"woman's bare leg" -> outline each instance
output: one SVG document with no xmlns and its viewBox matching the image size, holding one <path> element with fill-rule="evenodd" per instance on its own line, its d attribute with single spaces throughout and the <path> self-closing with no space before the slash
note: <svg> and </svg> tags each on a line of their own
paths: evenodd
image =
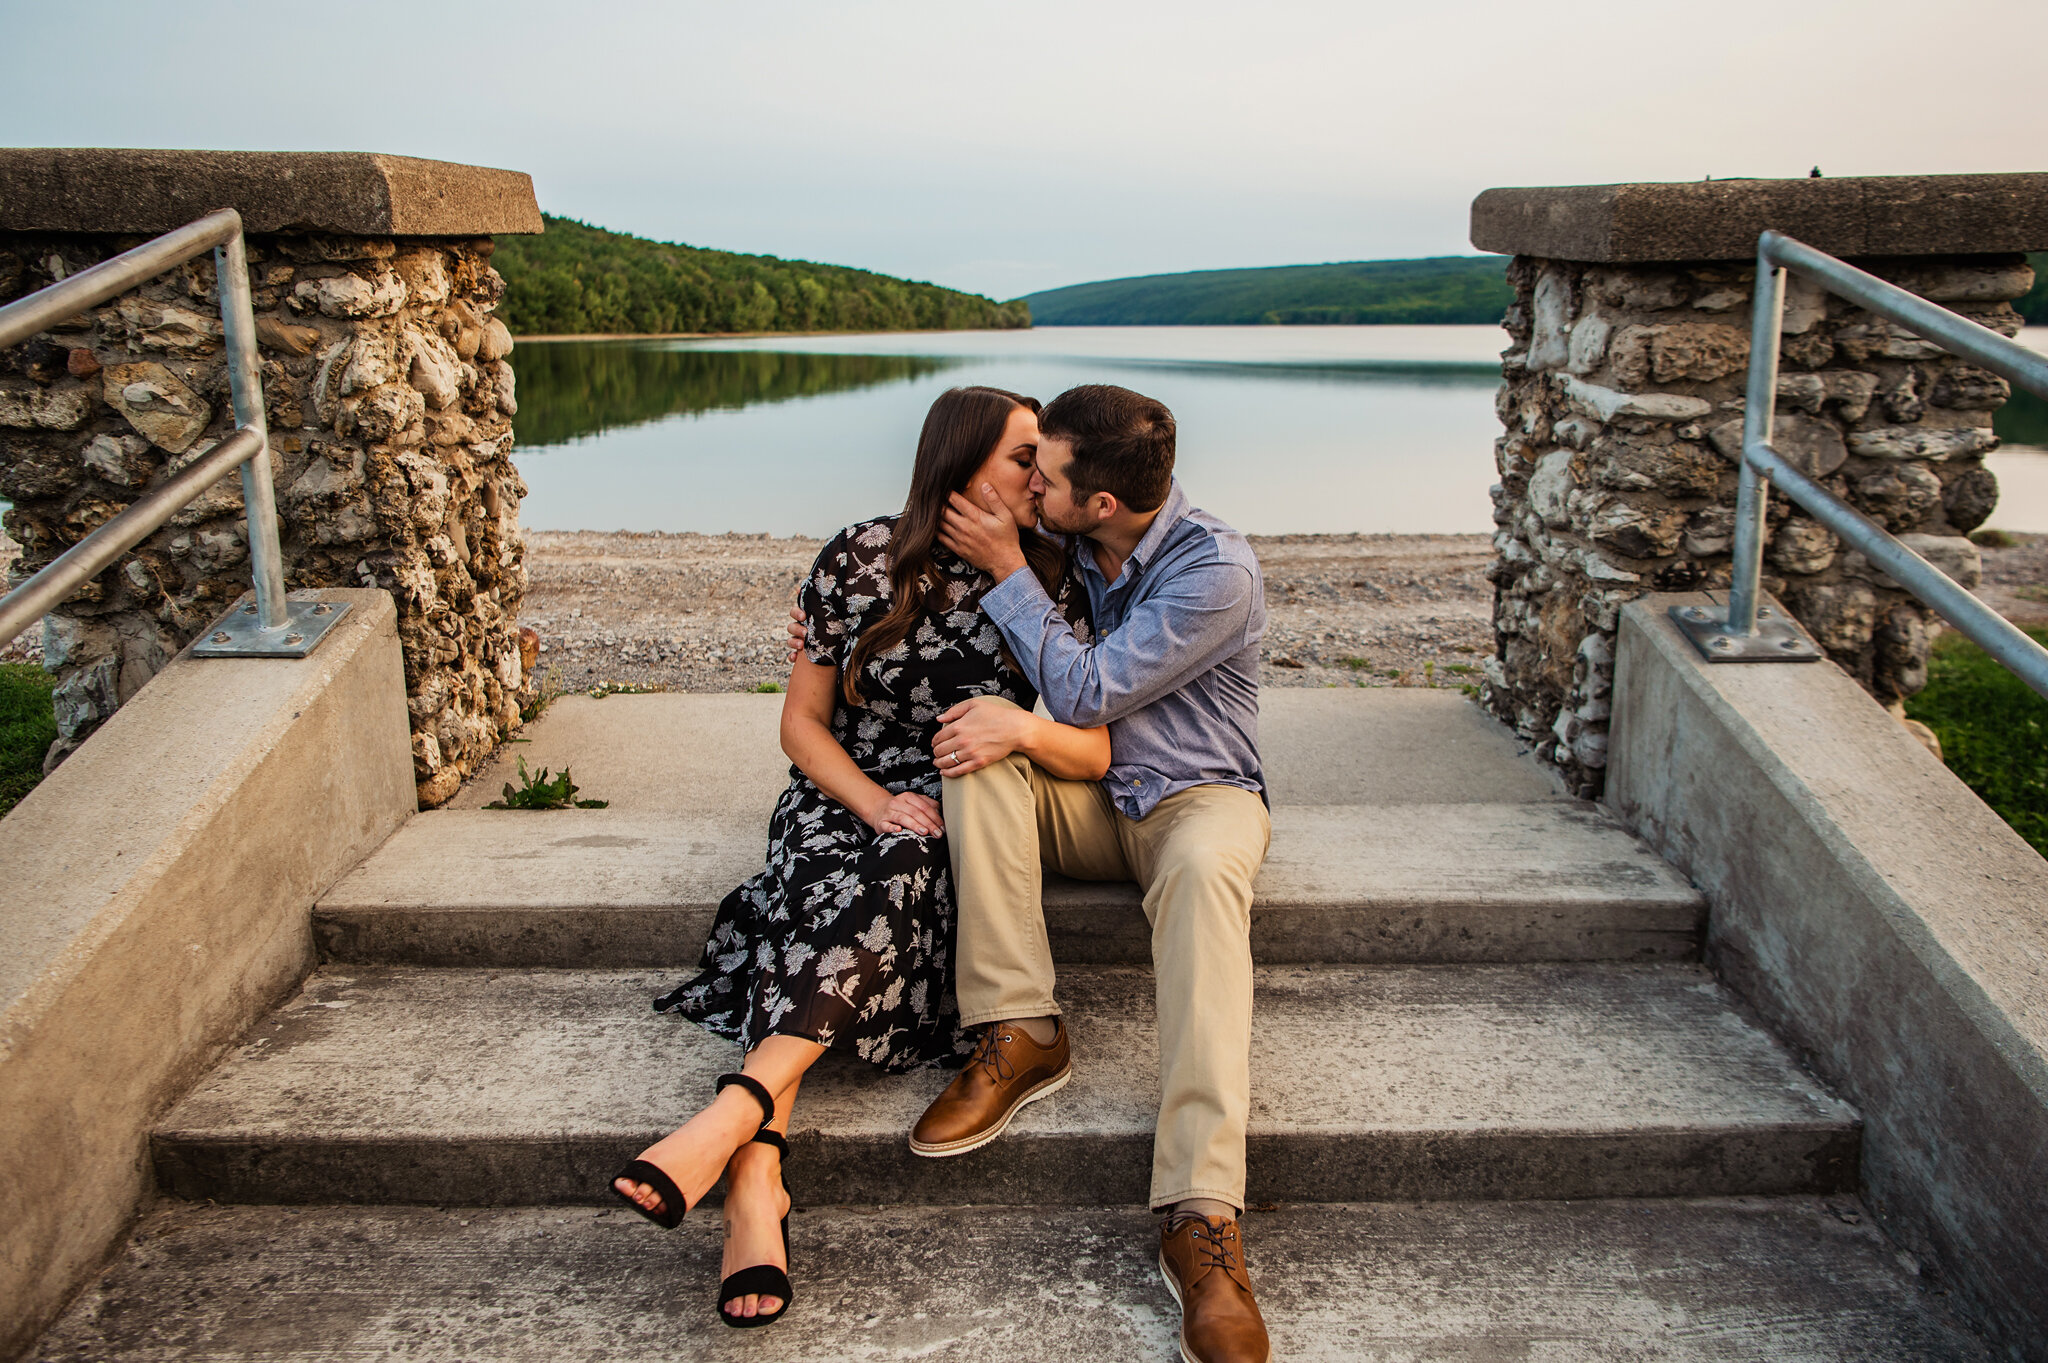
<svg viewBox="0 0 2048 1363">
<path fill-rule="evenodd" d="M 767 1144 L 748 1142 L 735 1151 L 727 1165 L 724 1210 L 725 1246 L 721 1277 L 758 1263 L 788 1269 L 780 1227 L 792 1204 L 781 1183 L 781 1153 Z M 747 1059 L 751 1075 L 758 1056 L 772 1072 L 786 1060 L 780 1052 L 786 1047 L 806 1046 L 816 1053 L 802 1060 L 805 1069 L 824 1049 L 794 1038 L 770 1037 Z M 780 1297 L 749 1294 L 720 1304 L 722 1310 L 736 1318 L 775 1313 L 784 1305 Z M 804 1070 L 778 1092 L 776 1118 L 768 1125 L 786 1137 Z M 763 1057 L 774 1046 L 776 1052 Z"/>
<path fill-rule="evenodd" d="M 692 1207 L 716 1184 L 733 1152 L 748 1141 L 761 1125 L 761 1107 L 752 1092 L 733 1084 L 718 1094 L 714 1101 L 682 1126 L 639 1155 L 668 1174 Z M 741 1071 L 763 1084 L 773 1096 L 792 1088 L 825 1048 L 801 1038 L 775 1036 L 767 1038 L 748 1054 Z M 660 1212 L 664 1205 L 661 1195 L 648 1185 L 620 1177 L 613 1186 L 648 1211 Z"/>
</svg>

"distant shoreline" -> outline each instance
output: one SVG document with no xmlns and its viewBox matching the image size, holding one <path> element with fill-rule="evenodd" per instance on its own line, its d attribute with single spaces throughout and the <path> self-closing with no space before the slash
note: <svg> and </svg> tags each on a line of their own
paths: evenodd
<svg viewBox="0 0 2048 1363">
<path fill-rule="evenodd" d="M 884 336 L 982 334 L 1053 330 L 1160 329 L 1254 329 L 1278 332 L 1316 327 L 1340 327 L 1347 330 L 1366 330 L 1382 327 L 1492 327 L 1494 323 L 1175 323 L 1035 323 L 1029 327 L 923 329 L 904 330 L 707 332 L 658 333 L 514 334 L 516 343 L 544 343 L 582 341 L 685 339 L 744 339 L 774 337 Z"/>
<path fill-rule="evenodd" d="M 585 341 L 684 339 L 745 339 L 769 337 L 882 336 L 905 335 L 943 335 L 1028 330 L 1032 328 L 952 328 L 948 329 L 862 331 L 791 331 L 723 332 L 554 334 L 514 335 L 515 343 L 541 343 Z"/>
</svg>

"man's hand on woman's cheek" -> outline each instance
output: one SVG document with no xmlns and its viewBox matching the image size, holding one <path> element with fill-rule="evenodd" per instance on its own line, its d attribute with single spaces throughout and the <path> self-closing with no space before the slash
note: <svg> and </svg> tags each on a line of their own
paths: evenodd
<svg viewBox="0 0 2048 1363">
<path fill-rule="evenodd" d="M 938 537 L 944 546 L 972 564 L 1002 580 L 1026 564 L 1019 542 L 1016 523 L 990 484 L 981 484 L 978 501 L 958 492 L 949 495 L 949 504 L 942 516 Z"/>
</svg>

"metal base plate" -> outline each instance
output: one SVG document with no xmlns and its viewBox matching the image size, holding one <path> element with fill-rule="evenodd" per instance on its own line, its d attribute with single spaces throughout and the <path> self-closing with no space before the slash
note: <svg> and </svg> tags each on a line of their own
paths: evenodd
<svg viewBox="0 0 2048 1363">
<path fill-rule="evenodd" d="M 259 628 L 256 604 L 250 594 L 237 603 L 192 646 L 191 655 L 196 658 L 261 657 L 302 658 L 313 652 L 330 628 L 352 608 L 346 603 L 291 599 L 286 601 L 286 624 L 270 632 Z"/>
<path fill-rule="evenodd" d="M 1727 630 L 1727 606 L 1698 606 L 1672 607 L 1668 614 L 1706 660 L 1713 663 L 1756 662 L 1815 662 L 1823 657 L 1822 651 L 1803 629 L 1777 606 L 1758 605 L 1755 633 L 1747 636 Z"/>
</svg>

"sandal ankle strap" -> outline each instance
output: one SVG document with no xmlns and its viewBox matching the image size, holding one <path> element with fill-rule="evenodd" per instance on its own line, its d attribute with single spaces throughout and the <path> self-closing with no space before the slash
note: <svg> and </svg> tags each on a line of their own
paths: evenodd
<svg viewBox="0 0 2048 1363">
<path fill-rule="evenodd" d="M 759 1102 L 764 1114 L 761 1125 L 765 1128 L 775 1115 L 775 1098 L 764 1085 L 752 1077 L 742 1073 L 728 1073 L 717 1077 L 715 1091 L 721 1094 L 727 1086 L 737 1085 L 747 1090 Z"/>
<path fill-rule="evenodd" d="M 781 1134 L 765 1126 L 750 1139 L 752 1143 L 761 1143 L 769 1145 L 777 1149 L 786 1158 L 788 1154 L 788 1144 Z"/>
</svg>

